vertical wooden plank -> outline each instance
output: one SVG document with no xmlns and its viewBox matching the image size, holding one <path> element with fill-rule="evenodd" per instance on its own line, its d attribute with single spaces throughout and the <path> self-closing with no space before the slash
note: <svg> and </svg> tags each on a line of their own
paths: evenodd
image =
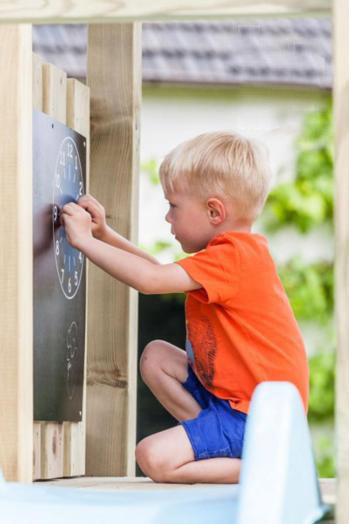
<svg viewBox="0 0 349 524">
<path fill-rule="evenodd" d="M 43 62 L 42 58 L 38 55 L 33 53 L 33 86 L 32 90 L 33 96 L 33 108 L 43 112 Z"/>
<path fill-rule="evenodd" d="M 89 30 L 88 57 L 88 84 L 91 90 L 91 157 L 90 192 L 105 205 L 109 224 L 124 236 L 137 242 L 138 167 L 139 161 L 139 112 L 141 96 L 141 57 L 140 24 L 121 24 L 111 25 L 90 25 Z M 88 475 L 134 475 L 135 470 L 136 414 L 137 318 L 137 293 L 118 282 L 91 265 L 89 280 L 90 293 L 88 300 L 88 345 L 87 404 L 87 438 L 86 471 Z"/>
<path fill-rule="evenodd" d="M 55 422 L 43 422 L 41 425 L 41 472 L 40 479 L 46 479 L 59 478 L 63 476 L 64 452 L 64 437 L 63 424 Z"/>
<path fill-rule="evenodd" d="M 40 479 L 41 477 L 41 422 L 34 422 L 33 429 L 33 480 Z"/>
<path fill-rule="evenodd" d="M 32 87 L 33 107 L 39 111 L 43 111 L 43 61 L 39 55 L 33 53 L 33 83 Z M 41 478 L 41 423 L 34 421 L 33 426 L 33 480 Z"/>
<path fill-rule="evenodd" d="M 33 422 L 33 370 L 32 365 L 33 353 L 32 342 L 33 338 L 32 323 L 32 200 L 32 117 L 32 47 L 31 26 L 11 25 L 13 26 L 0 26 L 0 68 L 1 72 L 0 89 L 1 137 L 0 144 L 0 203 L 2 211 L 0 215 L 0 295 L 2 305 L 0 319 L 0 339 L 1 355 L 0 378 L 1 389 L 0 402 L 0 465 L 6 479 L 30 482 L 32 478 Z"/>
<path fill-rule="evenodd" d="M 86 435 L 86 375 L 87 353 L 87 337 L 85 337 L 85 360 L 84 371 L 82 421 L 78 423 L 64 422 L 64 476 L 70 476 L 85 475 Z M 87 156 L 86 173 L 86 190 L 88 189 L 89 179 L 89 149 L 90 109 L 89 88 L 80 82 L 73 79 L 68 79 L 67 86 L 67 125 L 86 137 L 86 152 Z M 87 277 L 86 280 L 88 284 L 88 264 L 86 264 Z M 87 313 L 86 315 L 86 324 L 87 322 Z M 84 328 L 87 329 L 87 324 Z"/>
<path fill-rule="evenodd" d="M 53 65 L 44 63 L 43 66 L 43 111 L 47 114 L 53 117 L 64 124 L 66 124 L 67 100 L 67 74 Z"/>
<path fill-rule="evenodd" d="M 41 471 L 40 478 L 45 479 L 62 477 L 64 472 L 64 427 L 62 423 L 54 422 L 41 422 Z M 43 88 L 42 93 L 43 105 L 42 110 L 46 113 L 66 125 L 67 99 L 67 74 L 51 64 L 43 64 L 42 69 Z"/>
<path fill-rule="evenodd" d="M 348 49 L 349 45 L 349 4 L 347 0 L 334 0 L 334 88 L 335 140 L 336 144 L 335 165 L 336 192 L 335 196 L 336 208 L 335 216 L 336 230 L 336 311 L 337 343 L 336 382 L 336 396 L 337 478 L 337 496 L 336 519 L 337 524 L 347 524 L 349 520 L 349 375 L 349 248 L 349 226 L 348 213 L 349 191 L 349 57 Z"/>
</svg>

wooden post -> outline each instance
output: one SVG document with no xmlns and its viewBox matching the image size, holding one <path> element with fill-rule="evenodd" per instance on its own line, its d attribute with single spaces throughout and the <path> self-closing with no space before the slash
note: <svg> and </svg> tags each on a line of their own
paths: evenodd
<svg viewBox="0 0 349 524">
<path fill-rule="evenodd" d="M 141 95 L 141 45 L 139 24 L 116 24 L 112 25 L 92 25 L 89 29 L 88 68 L 88 82 L 91 92 L 91 160 L 90 191 L 105 206 L 108 223 L 121 234 L 136 243 L 137 237 L 138 173 L 139 153 L 139 114 Z M 91 264 L 89 269 L 88 324 L 87 418 L 87 440 L 86 473 L 90 475 L 135 475 L 136 404 L 137 328 L 137 295 L 135 291 L 116 281 Z"/>
<path fill-rule="evenodd" d="M 0 203 L 1 207 L 0 222 L 0 294 L 2 306 L 0 320 L 0 350 L 1 354 L 0 377 L 1 394 L 0 399 L 0 465 L 6 479 L 27 482 L 32 480 L 33 434 L 33 326 L 32 313 L 33 295 L 32 186 L 32 47 L 31 26 L 13 26 L 0 26 L 0 38 L 2 43 L 0 53 L 0 68 L 1 72 L 0 91 L 1 136 L 0 143 Z"/>
<path fill-rule="evenodd" d="M 349 375 L 349 222 L 348 213 L 349 191 L 349 56 L 348 52 L 349 40 L 349 4 L 347 0 L 335 0 L 334 5 L 334 94 L 336 150 L 335 160 L 336 170 L 335 174 L 336 180 L 336 211 L 335 215 L 336 227 L 336 293 L 337 337 L 336 388 L 337 485 L 337 497 L 336 520 L 337 524 L 347 524 L 349 520 Z"/>
<path fill-rule="evenodd" d="M 85 351 L 83 393 L 83 398 L 82 421 L 77 423 L 69 422 L 64 422 L 64 477 L 76 476 L 85 474 L 86 438 L 86 387 L 87 347 L 87 340 L 85 340 Z M 78 81 L 70 78 L 67 82 L 67 126 L 72 128 L 79 133 L 86 137 L 86 192 L 89 192 L 89 174 L 90 124 L 90 99 L 89 88 L 85 85 Z M 88 281 L 88 262 L 86 266 L 87 275 L 86 282 Z M 85 329 L 87 329 L 87 310 L 86 317 Z M 86 291 L 88 295 L 88 287 Z"/>
</svg>

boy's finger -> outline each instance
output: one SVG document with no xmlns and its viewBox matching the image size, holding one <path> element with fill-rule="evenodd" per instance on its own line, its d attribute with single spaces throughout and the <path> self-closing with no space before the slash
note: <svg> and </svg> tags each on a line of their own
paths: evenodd
<svg viewBox="0 0 349 524">
<path fill-rule="evenodd" d="M 93 196 L 89 194 L 84 194 L 86 195 L 81 196 L 78 201 L 79 205 L 81 203 L 93 202 L 98 203 L 98 202 Z"/>
<path fill-rule="evenodd" d="M 99 214 L 98 213 L 95 207 L 92 203 L 89 202 L 85 203 L 84 202 L 81 204 L 79 203 L 81 209 L 89 213 L 92 218 Z"/>
<path fill-rule="evenodd" d="M 62 209 L 62 213 L 65 213 L 69 215 L 75 214 L 74 213 L 79 206 L 72 202 L 69 203 L 64 205 L 64 206 Z M 76 207 L 75 209 L 75 205 Z"/>
</svg>

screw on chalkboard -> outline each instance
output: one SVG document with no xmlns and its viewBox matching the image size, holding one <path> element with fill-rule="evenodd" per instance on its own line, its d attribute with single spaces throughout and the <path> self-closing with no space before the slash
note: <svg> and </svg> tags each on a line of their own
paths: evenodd
<svg viewBox="0 0 349 524">
<path fill-rule="evenodd" d="M 55 229 L 59 227 L 60 227 L 61 223 L 60 222 L 60 209 L 58 205 L 54 204 L 52 208 L 52 216 L 53 224 Z"/>
<path fill-rule="evenodd" d="M 54 123 L 53 124 L 52 122 L 51 127 L 54 128 Z"/>
</svg>

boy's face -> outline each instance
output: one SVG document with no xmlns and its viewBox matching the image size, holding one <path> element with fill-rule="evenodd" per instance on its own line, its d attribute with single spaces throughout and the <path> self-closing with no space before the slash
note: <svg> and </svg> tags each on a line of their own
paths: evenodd
<svg viewBox="0 0 349 524">
<path fill-rule="evenodd" d="M 166 201 L 168 200 L 170 208 L 164 219 L 171 224 L 171 232 L 181 245 L 184 252 L 189 253 L 194 253 L 205 248 L 212 237 L 212 228 L 209 219 L 205 202 L 196 197 L 189 195 L 183 190 L 179 189 L 165 194 Z"/>
</svg>

